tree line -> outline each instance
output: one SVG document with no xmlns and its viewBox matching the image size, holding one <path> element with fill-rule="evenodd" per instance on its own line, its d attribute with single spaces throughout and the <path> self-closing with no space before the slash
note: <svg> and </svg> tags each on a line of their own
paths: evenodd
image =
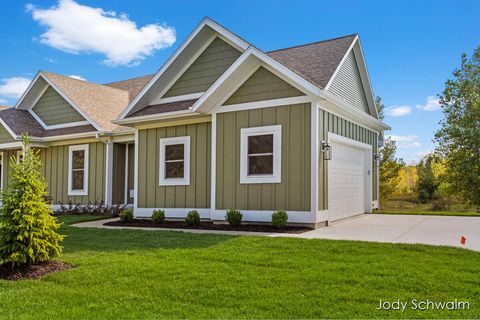
<svg viewBox="0 0 480 320">
<path fill-rule="evenodd" d="M 461 201 L 473 206 L 480 212 L 480 46 L 474 50 L 472 57 L 462 54 L 460 67 L 453 71 L 453 77 L 445 82 L 445 87 L 439 99 L 443 114 L 443 118 L 440 122 L 440 128 L 435 134 L 436 149 L 430 154 L 424 157 L 418 164 L 407 166 L 402 159 L 396 158 L 396 143 L 391 139 L 387 139 L 380 151 L 380 200 L 386 200 L 396 193 L 407 193 L 414 194 L 418 202 L 424 203 L 433 201 L 433 209 L 442 209 L 453 201 Z M 379 96 L 375 100 L 380 120 L 384 117 L 384 106 Z"/>
</svg>

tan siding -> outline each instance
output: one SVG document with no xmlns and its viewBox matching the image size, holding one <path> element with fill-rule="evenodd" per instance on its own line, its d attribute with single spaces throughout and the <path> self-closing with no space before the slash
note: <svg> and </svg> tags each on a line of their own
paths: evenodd
<svg viewBox="0 0 480 320">
<path fill-rule="evenodd" d="M 203 92 L 207 90 L 226 70 L 241 54 L 238 50 L 234 48 L 219 38 L 216 38 L 200 55 L 185 72 L 166 93 L 163 97 L 169 97 L 193 93 Z"/>
<path fill-rule="evenodd" d="M 311 110 L 310 104 L 301 104 L 217 114 L 217 176 L 216 205 L 217 209 L 225 209 L 234 208 L 242 210 L 276 210 L 281 209 L 293 211 L 310 211 L 310 174 L 311 170 L 310 159 L 311 150 L 310 146 Z M 240 128 L 263 126 L 282 125 L 282 144 L 281 183 L 271 184 L 240 184 Z"/>
<path fill-rule="evenodd" d="M 33 110 L 42 120 L 45 124 L 50 125 L 54 125 L 80 121 L 86 121 L 66 100 L 51 87 L 49 87 L 35 105 Z"/>
<path fill-rule="evenodd" d="M 147 129 L 139 131 L 139 151 L 138 172 L 139 176 L 138 187 L 138 208 L 210 208 L 210 175 L 211 131 L 211 123 L 199 123 L 178 126 Z M 159 144 L 161 138 L 184 136 L 190 136 L 190 185 L 186 186 L 159 186 Z"/>
<path fill-rule="evenodd" d="M 15 141 L 10 134 L 4 127 L 3 125 L 0 125 L 0 143 L 6 143 L 15 142 Z"/>
<path fill-rule="evenodd" d="M 113 153 L 112 183 L 112 203 L 114 204 L 125 203 L 125 164 L 125 148 L 126 148 L 125 144 L 114 144 Z"/>
<path fill-rule="evenodd" d="M 261 67 L 251 75 L 227 100 L 224 105 L 252 102 L 256 101 L 276 99 L 299 96 L 303 96 L 303 93 L 266 69 Z"/>
<path fill-rule="evenodd" d="M 333 80 L 328 90 L 351 103 L 352 105 L 365 112 L 370 114 L 368 104 L 357 63 L 353 51 L 350 52 L 339 71 Z"/>
<path fill-rule="evenodd" d="M 328 132 L 334 133 L 357 141 L 372 145 L 372 160 L 373 172 L 371 176 L 372 178 L 372 199 L 377 201 L 377 166 L 373 156 L 378 153 L 377 140 L 377 133 L 359 126 L 349 121 L 327 112 L 323 110 L 319 110 L 319 141 L 326 141 L 327 139 Z M 320 152 L 319 163 L 319 185 L 318 200 L 319 210 L 323 210 L 327 209 L 328 193 L 328 161 L 323 161 L 323 154 Z"/>
</svg>

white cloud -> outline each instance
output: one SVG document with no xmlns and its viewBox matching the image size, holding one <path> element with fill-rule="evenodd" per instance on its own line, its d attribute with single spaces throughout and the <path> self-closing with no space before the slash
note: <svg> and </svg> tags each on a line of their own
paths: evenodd
<svg viewBox="0 0 480 320">
<path fill-rule="evenodd" d="M 11 98 L 19 98 L 30 84 L 31 80 L 27 78 L 21 77 L 11 77 L 13 78 L 0 79 L 0 96 Z"/>
<path fill-rule="evenodd" d="M 79 75 L 69 75 L 68 77 L 79 80 L 83 81 L 87 81 L 86 79 Z"/>
<path fill-rule="evenodd" d="M 435 96 L 428 96 L 426 100 L 426 103 L 422 105 L 417 104 L 416 107 L 416 108 L 421 109 L 425 111 L 437 111 L 441 109 L 440 102 L 439 104 L 439 99 L 434 97 Z"/>
<path fill-rule="evenodd" d="M 175 28 L 164 25 L 151 24 L 138 28 L 135 22 L 131 21 L 126 15 L 78 4 L 73 0 L 59 0 L 58 4 L 48 9 L 40 9 L 31 4 L 26 4 L 27 11 L 31 13 L 34 20 L 47 27 L 47 31 L 40 35 L 40 42 L 63 51 L 73 53 L 100 53 L 106 56 L 104 63 L 110 65 L 127 65 L 136 64 L 146 57 L 151 55 L 157 50 L 169 47 L 176 41 Z"/>
<path fill-rule="evenodd" d="M 421 144 L 416 140 L 418 140 L 418 136 L 414 135 L 408 135 L 404 136 L 396 135 L 386 135 L 386 138 L 390 138 L 395 141 L 398 148 L 416 148 L 421 146 Z"/>
<path fill-rule="evenodd" d="M 385 111 L 386 115 L 396 117 L 404 116 L 410 114 L 412 111 L 412 107 L 407 105 L 403 105 L 405 106 L 394 106 L 386 108 Z"/>
<path fill-rule="evenodd" d="M 0 97 L 0 104 L 6 104 L 7 102 L 7 100 L 5 99 L 1 99 Z"/>
</svg>

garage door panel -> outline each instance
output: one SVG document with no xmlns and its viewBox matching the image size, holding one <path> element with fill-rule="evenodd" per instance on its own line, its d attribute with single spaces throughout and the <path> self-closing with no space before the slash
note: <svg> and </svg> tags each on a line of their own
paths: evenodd
<svg viewBox="0 0 480 320">
<path fill-rule="evenodd" d="M 365 166 L 366 162 L 366 153 L 365 149 L 358 148 L 347 144 L 332 142 L 332 160 L 329 161 L 328 168 L 328 210 L 332 221 L 363 213 L 365 212 L 366 172 Z"/>
</svg>

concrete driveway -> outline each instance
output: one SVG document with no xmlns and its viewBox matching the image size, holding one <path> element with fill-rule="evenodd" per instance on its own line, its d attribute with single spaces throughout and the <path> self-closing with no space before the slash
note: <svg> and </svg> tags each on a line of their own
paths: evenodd
<svg viewBox="0 0 480 320">
<path fill-rule="evenodd" d="M 364 214 L 350 219 L 334 223 L 328 227 L 321 228 L 298 235 L 298 237 L 305 238 L 309 238 L 347 240 L 354 240 L 395 243 L 416 243 L 433 245 L 452 246 L 464 248 L 477 251 L 480 251 L 480 217 L 458 217 L 436 216 L 394 215 L 372 214 Z M 462 245 L 459 241 L 463 235 L 466 239 L 466 244 Z"/>
</svg>

